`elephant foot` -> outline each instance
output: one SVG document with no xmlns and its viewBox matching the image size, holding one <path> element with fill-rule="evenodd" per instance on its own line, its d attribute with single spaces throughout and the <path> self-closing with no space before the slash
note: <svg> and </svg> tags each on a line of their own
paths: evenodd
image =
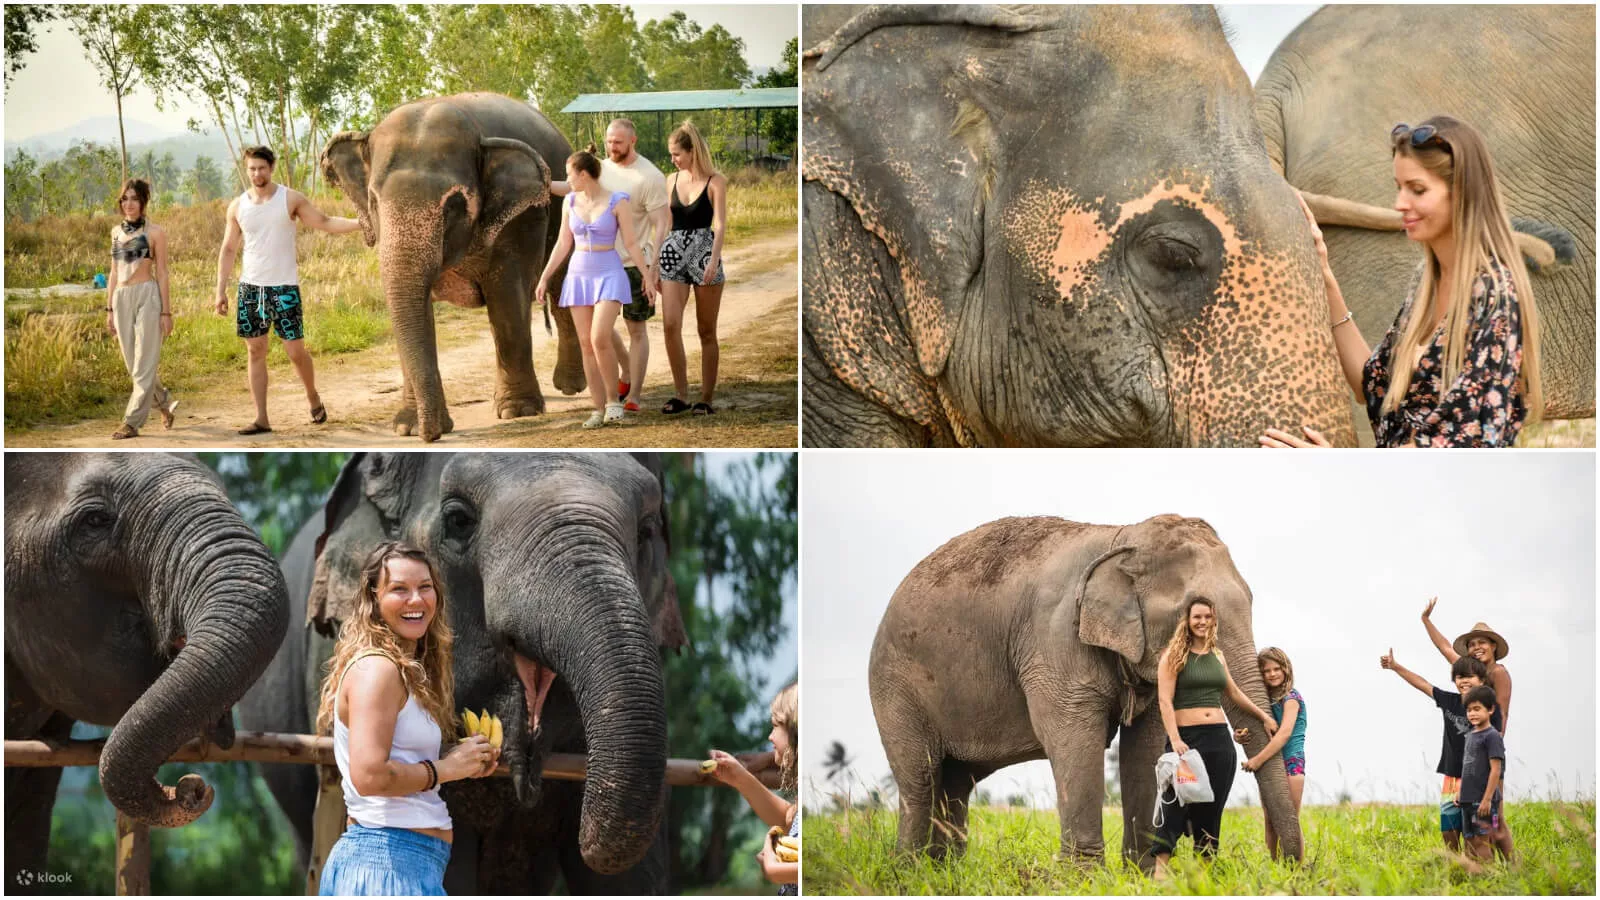
<svg viewBox="0 0 1600 900">
<path fill-rule="evenodd" d="M 497 401 L 497 417 L 502 420 L 528 416 L 542 415 L 546 409 L 542 397 L 523 398 L 508 397 Z"/>
<path fill-rule="evenodd" d="M 587 383 L 580 363 L 575 367 L 565 367 L 558 365 L 552 375 L 552 383 L 564 396 L 571 396 L 587 390 Z"/>
<path fill-rule="evenodd" d="M 392 420 L 394 433 L 398 436 L 410 436 L 417 430 L 418 418 L 415 408 L 405 408 L 396 412 Z"/>
</svg>

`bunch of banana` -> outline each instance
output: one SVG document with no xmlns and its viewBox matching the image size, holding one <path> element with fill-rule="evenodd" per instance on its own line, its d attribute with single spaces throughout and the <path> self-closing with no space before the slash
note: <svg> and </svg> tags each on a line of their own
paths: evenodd
<svg viewBox="0 0 1600 900">
<path fill-rule="evenodd" d="M 800 838 L 790 836 L 779 826 L 773 826 L 769 832 L 769 837 L 776 855 L 780 861 L 788 863 L 797 863 L 800 859 L 801 843 Z"/>
<path fill-rule="evenodd" d="M 486 710 L 476 714 L 469 709 L 465 709 L 462 716 L 468 736 L 483 735 L 488 739 L 492 747 L 497 749 L 501 748 L 503 741 L 503 729 L 501 721 L 497 716 L 491 716 Z"/>
</svg>

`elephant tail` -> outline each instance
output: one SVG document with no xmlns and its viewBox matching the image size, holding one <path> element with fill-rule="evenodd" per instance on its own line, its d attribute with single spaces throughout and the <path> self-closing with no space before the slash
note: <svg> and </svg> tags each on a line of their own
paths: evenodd
<svg viewBox="0 0 1600 900">
<path fill-rule="evenodd" d="M 548 335 L 554 334 L 550 310 L 548 301 L 540 306 L 542 306 L 544 326 Z"/>
<path fill-rule="evenodd" d="M 1543 267 L 1554 264 L 1571 265 L 1577 256 L 1576 243 L 1571 233 L 1565 228 L 1538 220 L 1513 217 L 1511 221 L 1519 246 L 1523 249 L 1530 271 L 1537 272 Z M 1523 239 L 1523 235 L 1541 241 L 1550 251 L 1548 255 L 1530 252 L 1530 248 Z"/>
</svg>

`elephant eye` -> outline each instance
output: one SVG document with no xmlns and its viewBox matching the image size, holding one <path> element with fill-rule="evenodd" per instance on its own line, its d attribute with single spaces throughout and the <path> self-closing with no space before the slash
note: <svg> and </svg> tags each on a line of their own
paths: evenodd
<svg viewBox="0 0 1600 900">
<path fill-rule="evenodd" d="M 461 549 L 470 541 L 476 528 L 478 520 L 469 507 L 463 501 L 453 500 L 447 502 L 441 514 L 444 540 Z"/>
<path fill-rule="evenodd" d="M 1151 260 L 1161 268 L 1175 272 L 1196 269 L 1199 263 L 1200 248 L 1183 241 L 1169 236 L 1158 236 L 1149 241 Z"/>
<path fill-rule="evenodd" d="M 114 524 L 114 520 L 108 511 L 101 509 L 93 509 L 84 514 L 83 521 L 87 527 L 98 530 L 108 529 Z"/>
</svg>

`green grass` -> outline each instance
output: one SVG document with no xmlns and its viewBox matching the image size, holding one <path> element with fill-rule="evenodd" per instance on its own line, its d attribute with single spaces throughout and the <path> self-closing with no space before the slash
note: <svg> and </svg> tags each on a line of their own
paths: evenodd
<svg viewBox="0 0 1600 900">
<path fill-rule="evenodd" d="M 5 427 L 10 430 L 120 416 L 130 388 L 117 343 L 105 328 L 103 292 L 47 298 L 8 294 L 5 303 Z M 179 395 L 230 378 L 245 386 L 245 345 L 235 334 L 233 316 L 219 317 L 213 311 L 217 260 L 226 203 L 220 200 L 195 206 L 151 210 L 151 217 L 168 231 L 175 331 L 162 348 L 160 374 Z M 365 246 L 358 234 L 338 236 L 303 230 L 297 243 L 308 325 L 307 348 L 317 357 L 363 351 L 387 341 L 391 330 L 382 292 L 377 253 Z M 4 284 L 8 290 L 88 283 L 96 272 L 105 271 L 114 216 L 109 213 L 6 224 Z M 793 228 L 797 220 L 797 191 L 794 175 L 746 170 L 730 173 L 729 242 L 776 228 Z M 342 196 L 318 197 L 318 206 L 331 215 L 354 216 L 354 207 Z M 482 312 L 441 308 L 434 310 L 442 325 L 453 313 L 480 317 Z M 287 364 L 279 342 L 272 340 L 269 366 Z"/>
<path fill-rule="evenodd" d="M 806 816 L 804 887 L 806 894 L 949 895 L 1062 894 L 1180 894 L 1205 895 L 1332 894 L 1444 895 L 1465 894 L 1593 895 L 1595 891 L 1595 803 L 1591 800 L 1577 803 L 1543 802 L 1507 804 L 1506 818 L 1513 831 L 1519 858 L 1514 865 L 1476 863 L 1446 851 L 1438 833 L 1436 808 L 1394 806 L 1327 806 L 1302 809 L 1306 846 L 1305 864 L 1273 863 L 1265 848 L 1260 808 L 1230 809 L 1224 814 L 1222 851 L 1209 866 L 1194 858 L 1188 840 L 1180 843 L 1169 882 L 1155 882 L 1121 859 L 1121 812 L 1107 808 L 1103 820 L 1109 864 L 1083 871 L 1057 860 L 1059 830 L 1056 812 L 983 807 L 973 809 L 967 855 L 949 863 L 936 863 L 924 857 L 902 858 L 895 853 L 896 813 L 882 808 Z"/>
</svg>

